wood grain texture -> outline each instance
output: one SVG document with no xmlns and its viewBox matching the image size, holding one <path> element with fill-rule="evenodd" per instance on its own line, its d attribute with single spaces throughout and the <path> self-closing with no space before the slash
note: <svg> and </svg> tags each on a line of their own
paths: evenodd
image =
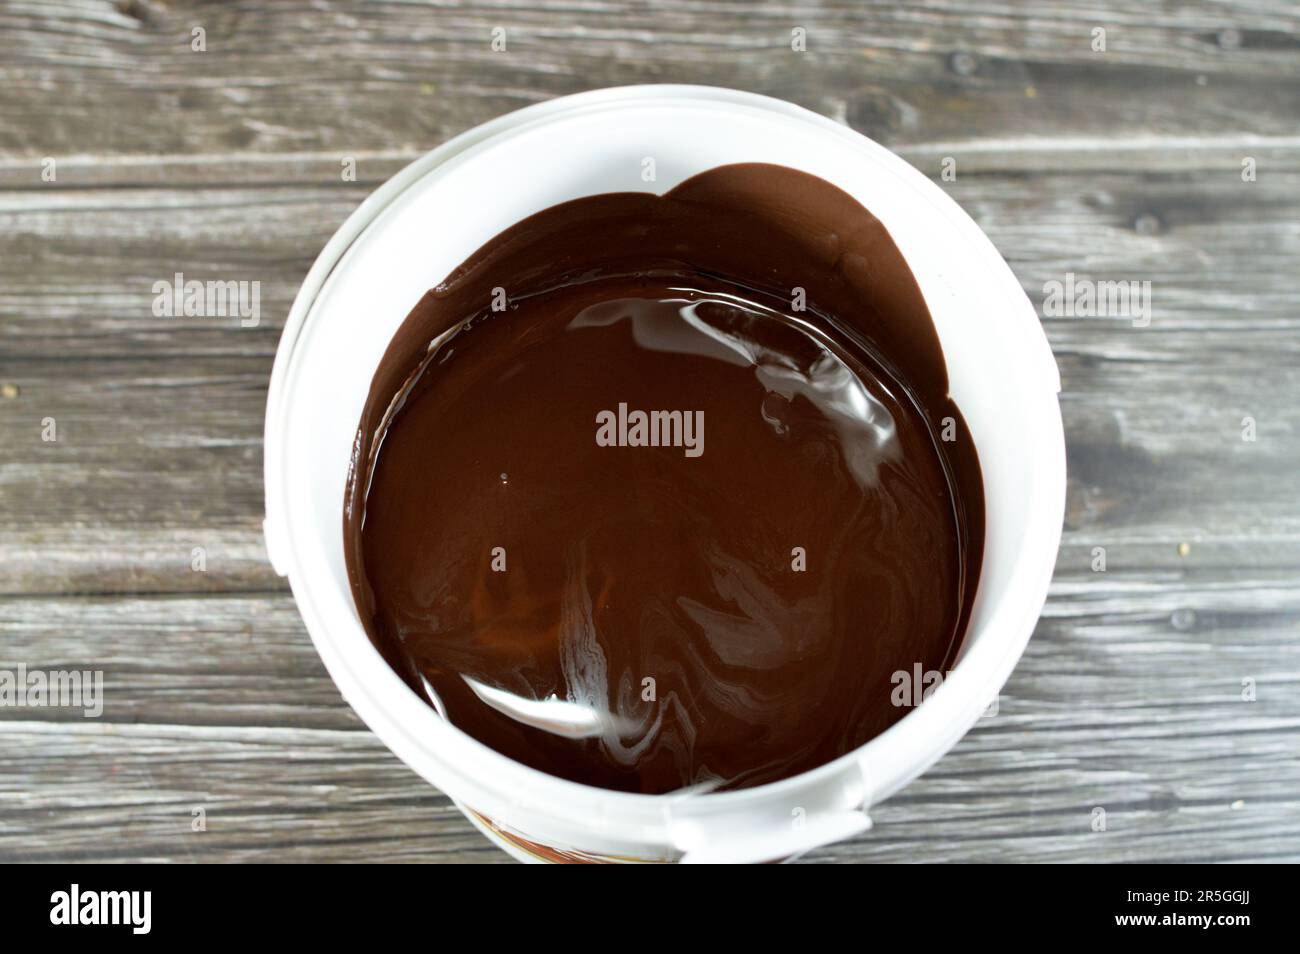
<svg viewBox="0 0 1300 954">
<path fill-rule="evenodd" d="M 713 82 L 791 99 L 876 137 L 940 182 L 989 234 L 1036 303 L 1063 276 L 1152 282 L 1152 325 L 1102 318 L 1043 318 L 1061 369 L 1070 476 L 1065 533 L 1048 606 L 999 707 L 926 775 L 877 809 L 870 835 L 809 854 L 811 861 L 1300 861 L 1300 269 L 1300 13 L 1291 3 L 952 3 L 596 3 L 121 2 L 0 2 L 0 667 L 103 669 L 107 700 L 99 720 L 61 709 L 0 708 L 0 860 L 317 861 L 505 861 L 449 804 L 391 755 L 344 703 L 317 658 L 285 585 L 267 565 L 262 539 L 261 431 L 267 379 L 285 314 L 303 276 L 328 236 L 376 185 L 439 141 L 512 108 L 583 89 L 634 82 Z M 180 271 L 188 278 L 261 281 L 262 322 L 153 317 L 152 284 Z M 793 27 L 807 29 L 808 52 L 789 50 Z M 507 52 L 490 51 L 493 27 L 507 29 Z M 357 182 L 341 181 L 342 158 L 356 158 Z M 1107 29 L 1107 52 L 1090 49 L 1095 26 Z M 956 181 L 938 179 L 944 158 L 957 160 Z M 205 29 L 207 52 L 190 50 L 193 28 Z M 1092 831 L 1093 809 L 1106 809 L 1107 832 Z M 1107 571 L 1092 572 L 1095 547 L 1106 548 Z M 1242 441 L 1242 418 L 1256 420 L 1257 440 Z M 1257 161 L 1257 181 L 1240 178 L 1245 157 Z M 41 179 L 44 159 L 55 159 L 56 181 Z M 41 440 L 52 416 L 59 440 Z M 190 830 L 200 807 L 208 830 Z"/>
</svg>

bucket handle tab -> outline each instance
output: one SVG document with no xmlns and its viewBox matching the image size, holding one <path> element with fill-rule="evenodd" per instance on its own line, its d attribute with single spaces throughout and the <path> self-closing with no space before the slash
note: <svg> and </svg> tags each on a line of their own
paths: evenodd
<svg viewBox="0 0 1300 954">
<path fill-rule="evenodd" d="M 802 824 L 772 831 L 715 838 L 686 851 L 679 861 L 684 864 L 735 864 L 758 863 L 791 859 L 817 847 L 861 834 L 871 829 L 872 821 L 864 810 L 851 810 L 825 814 L 805 820 Z"/>
</svg>

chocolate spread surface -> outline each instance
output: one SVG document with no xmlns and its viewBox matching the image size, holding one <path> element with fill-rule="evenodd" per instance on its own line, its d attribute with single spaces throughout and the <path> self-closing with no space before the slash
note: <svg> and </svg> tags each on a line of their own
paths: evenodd
<svg viewBox="0 0 1300 954">
<path fill-rule="evenodd" d="M 946 672 L 961 642 L 976 587 L 983 546 L 983 495 L 977 454 L 948 391 L 945 363 L 929 313 L 910 270 L 881 223 L 847 194 L 814 176 L 772 165 L 742 164 L 708 170 L 664 194 L 608 193 L 547 208 L 495 237 L 422 298 L 401 326 L 374 377 L 357 435 L 345 506 L 345 554 L 358 611 L 372 641 L 407 684 L 461 729 L 511 758 L 560 777 L 613 789 L 647 793 L 752 786 L 811 769 L 859 746 L 903 717 L 922 692 L 913 674 Z"/>
</svg>

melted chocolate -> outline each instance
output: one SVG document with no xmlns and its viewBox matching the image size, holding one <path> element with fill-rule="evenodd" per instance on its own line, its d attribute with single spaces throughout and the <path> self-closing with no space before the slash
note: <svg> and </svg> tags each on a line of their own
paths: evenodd
<svg viewBox="0 0 1300 954">
<path fill-rule="evenodd" d="M 461 729 L 519 762 L 580 783 L 646 793 L 756 785 L 812 769 L 871 739 L 909 711 L 894 704 L 895 674 L 946 670 L 960 645 L 976 586 L 983 545 L 983 498 L 977 454 L 951 399 L 938 338 L 914 278 L 883 226 L 851 197 L 820 179 L 782 167 L 747 163 L 710 170 L 663 195 L 607 194 L 565 203 L 532 216 L 493 239 L 420 300 L 396 334 L 376 373 L 358 432 L 345 509 L 345 551 L 356 602 L 370 638 L 405 681 Z"/>
</svg>

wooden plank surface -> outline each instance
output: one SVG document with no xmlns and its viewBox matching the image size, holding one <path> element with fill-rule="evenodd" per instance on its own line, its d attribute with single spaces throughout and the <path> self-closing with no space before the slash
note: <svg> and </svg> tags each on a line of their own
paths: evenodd
<svg viewBox="0 0 1300 954">
<path fill-rule="evenodd" d="M 878 138 L 940 182 L 987 230 L 1035 302 L 1063 275 L 1152 281 L 1153 322 L 1044 317 L 1062 373 L 1070 477 L 1065 534 L 1047 609 L 999 707 L 923 778 L 877 809 L 872 834 L 810 854 L 812 861 L 1300 860 L 1300 240 L 1300 11 L 1287 2 L 1070 5 L 1008 2 L 467 4 L 319 2 L 0 2 L 0 668 L 104 669 L 106 704 L 99 720 L 61 709 L 0 708 L 0 860 L 504 861 L 446 801 L 390 755 L 342 701 L 314 652 L 286 587 L 267 564 L 261 538 L 261 432 L 267 379 L 284 317 L 305 271 L 333 230 L 378 183 L 439 141 L 512 108 L 583 89 L 641 81 L 732 85 L 796 101 Z M 151 285 L 181 270 L 187 277 L 260 280 L 263 320 L 253 329 L 229 319 L 156 319 Z M 790 51 L 791 28 L 807 30 L 808 52 Z M 340 179 L 341 158 L 357 159 L 357 182 Z M 507 29 L 506 53 L 488 47 L 495 26 Z M 939 180 L 944 157 L 957 159 L 957 181 Z M 193 28 L 205 29 L 206 53 L 190 50 Z M 1257 440 L 1242 441 L 1242 417 L 1256 420 Z M 1092 831 L 1093 809 L 1106 809 L 1107 831 Z M 1106 52 L 1090 48 L 1095 27 L 1106 29 Z M 1107 571 L 1091 570 L 1097 546 L 1106 547 Z M 1256 160 L 1257 180 L 1241 181 L 1245 157 Z M 48 417 L 57 421 L 58 442 L 41 440 Z M 193 547 L 204 548 L 206 570 L 191 569 Z M 195 809 L 205 811 L 207 831 L 191 831 Z"/>
</svg>

